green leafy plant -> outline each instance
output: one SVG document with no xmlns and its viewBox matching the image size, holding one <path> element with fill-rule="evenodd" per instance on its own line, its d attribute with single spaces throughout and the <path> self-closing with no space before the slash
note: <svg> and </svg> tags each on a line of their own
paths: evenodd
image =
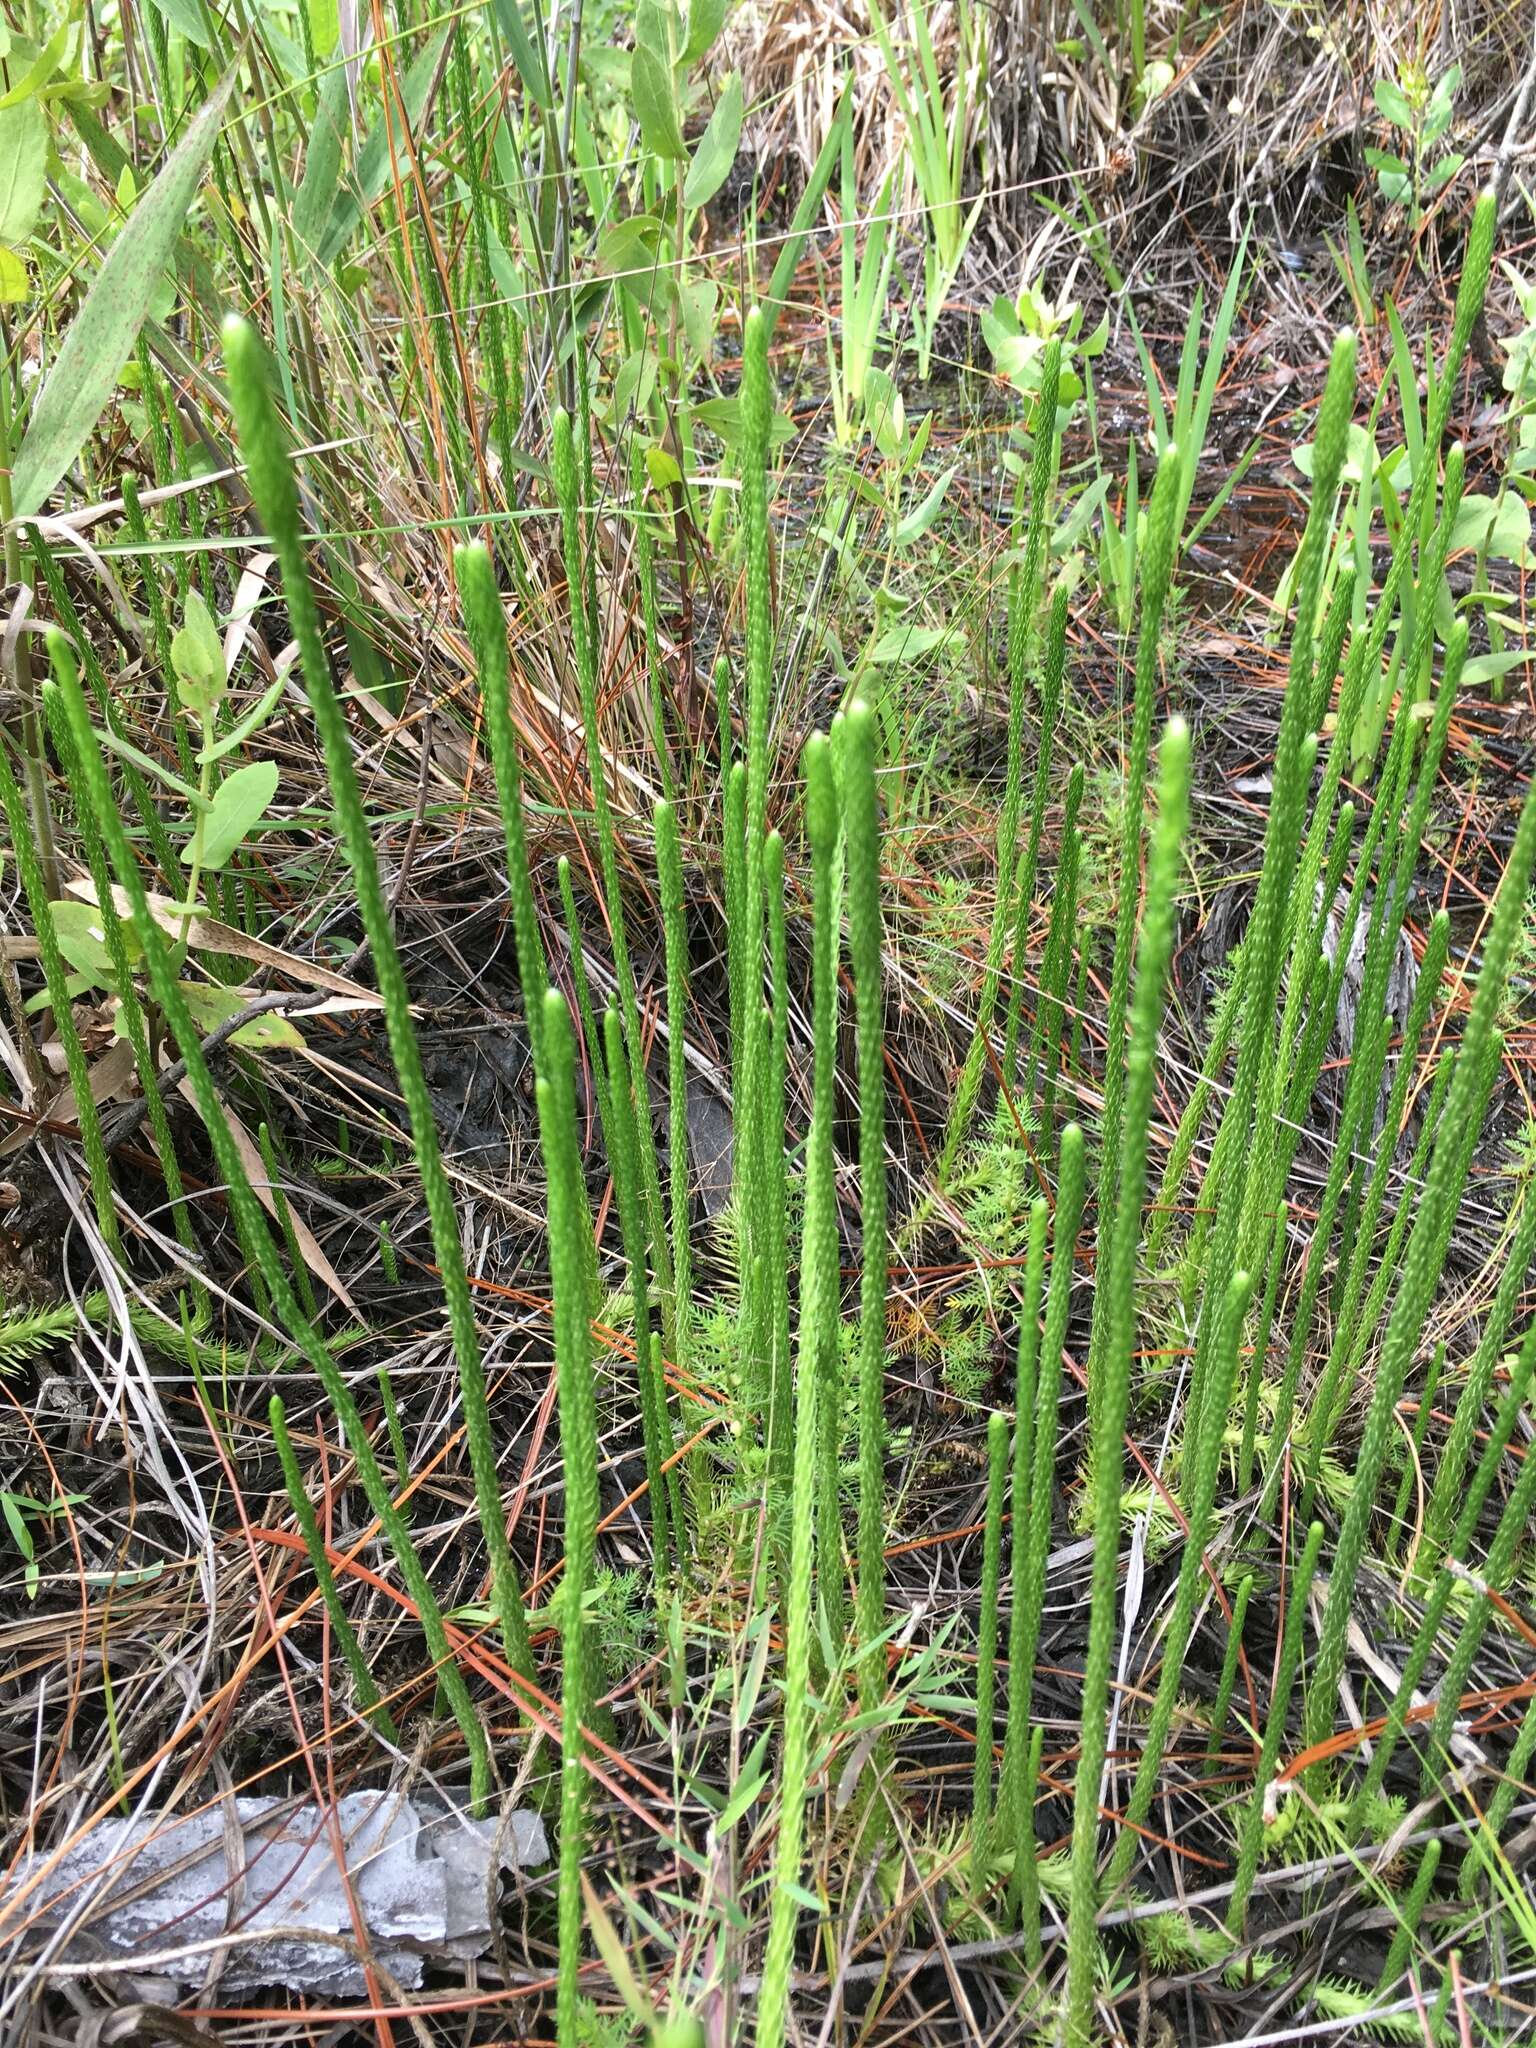
<svg viewBox="0 0 1536 2048">
<path fill-rule="evenodd" d="M 1392 151 L 1366 147 L 1364 160 L 1375 173 L 1383 199 L 1407 210 L 1411 233 L 1417 234 L 1426 207 L 1458 174 L 1465 160 L 1461 152 L 1440 146 L 1450 129 L 1463 74 L 1459 63 L 1453 63 L 1433 82 L 1423 64 L 1412 62 L 1403 67 L 1396 80 L 1377 79 L 1372 90 L 1376 108 L 1401 140 Z"/>
</svg>

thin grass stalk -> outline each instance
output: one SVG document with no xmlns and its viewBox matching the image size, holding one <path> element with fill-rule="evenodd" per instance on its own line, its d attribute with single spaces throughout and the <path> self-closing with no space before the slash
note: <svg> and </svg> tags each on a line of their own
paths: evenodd
<svg viewBox="0 0 1536 2048">
<path fill-rule="evenodd" d="M 1263 1844 L 1267 1795 L 1286 1728 L 1289 1703 L 1299 1668 L 1309 1594 L 1323 1539 L 1323 1524 L 1314 1521 L 1308 1528 L 1302 1554 L 1291 1581 L 1276 1678 L 1271 1697 L 1254 1782 L 1254 1791 L 1239 1828 L 1238 1862 L 1225 1923 L 1234 1938 L 1240 1938 Z"/>
<path fill-rule="evenodd" d="M 455 572 L 476 665 L 481 702 L 484 708 L 506 852 L 509 900 L 521 992 L 536 1074 L 540 1070 L 542 1005 L 549 975 L 532 884 L 525 825 L 526 801 L 517 741 L 510 711 L 506 624 L 489 551 L 477 544 L 459 548 L 455 554 Z"/>
<path fill-rule="evenodd" d="M 867 704 L 856 700 L 841 721 L 850 958 L 853 972 L 860 1139 L 861 1269 L 858 1352 L 859 1474 L 855 1610 L 856 1639 L 861 1656 L 859 1689 L 862 1710 L 871 1712 L 881 1697 L 883 1670 L 870 1649 L 883 1626 L 885 1603 L 884 1373 L 887 1326 L 888 1253 L 884 1102 L 883 1008 L 879 828 L 874 714 Z"/>
<path fill-rule="evenodd" d="M 822 1423 L 817 1411 L 825 1378 L 824 1354 L 829 1340 L 835 1355 L 839 1284 L 834 1172 L 836 954 L 834 867 L 839 828 L 838 801 L 828 740 L 818 733 L 805 750 L 806 826 L 813 863 L 813 1112 L 807 1147 L 795 1396 L 795 1434 L 790 1522 L 790 1555 L 785 1604 L 785 1672 L 779 1826 L 769 1930 L 759 1997 L 756 2038 L 759 2048 L 778 2048 L 784 2037 L 794 1933 L 798 1918 L 811 1726 L 812 1571 L 815 1559 Z M 822 1560 L 822 1578 L 833 1582 L 841 1600 L 840 1538 L 837 1550 Z"/>
<path fill-rule="evenodd" d="M 1202 1583 L 1228 1414 L 1235 1391 L 1244 1320 L 1252 1292 L 1250 1276 L 1238 1272 L 1228 1284 L 1200 1436 L 1186 1450 L 1192 1461 L 1187 1520 L 1173 1605 L 1163 1638 L 1160 1674 L 1134 1780 L 1121 1819 L 1121 1832 L 1109 1864 L 1108 1881 L 1112 1889 L 1125 1881 L 1140 1842 L 1140 1829 L 1152 1806 L 1184 1674 L 1183 1667 Z"/>
<path fill-rule="evenodd" d="M 42 865 L 26 802 L 11 767 L 8 751 L 0 745 L 0 797 L 37 944 L 55 1031 L 63 1050 L 97 1226 L 107 1251 L 121 1262 L 125 1253 L 115 1207 L 110 1165 L 97 1104 L 91 1090 L 89 1064 L 75 1022 L 66 964 L 60 951 Z"/>
<path fill-rule="evenodd" d="M 596 1696 L 584 1604 L 592 1582 L 599 1503 L 596 1413 L 592 1364 L 590 1265 L 585 1242 L 592 1234 L 575 1124 L 574 1042 L 567 1007 L 557 991 L 546 995 L 542 1031 L 548 1072 L 535 1083 L 548 1190 L 549 1233 L 560 1435 L 565 1491 L 564 1561 L 560 1614 L 562 1656 L 560 1829 L 558 1887 L 557 2031 L 560 2048 L 579 2048 L 582 2038 L 579 1977 L 584 1911 L 580 1885 L 586 1797 L 586 1727 Z"/>
<path fill-rule="evenodd" d="M 331 1625 L 352 1676 L 362 1718 L 370 1720 L 387 1743 L 398 1744 L 399 1736 L 344 1607 L 315 1513 L 308 1496 L 289 1432 L 282 1397 L 273 1394 L 269 1404 L 269 1419 L 288 1497 Z"/>
<path fill-rule="evenodd" d="M 1239 1583 L 1233 1602 L 1222 1666 L 1210 1718 L 1210 1732 L 1206 1758 L 1207 1771 L 1214 1770 L 1218 1763 L 1240 1658 L 1244 1623 L 1254 1584 L 1254 1575 L 1247 1572 Z"/>
<path fill-rule="evenodd" d="M 1497 1045 L 1496 1019 L 1503 1003 L 1511 953 L 1523 919 L 1536 851 L 1536 792 L 1528 790 L 1489 924 L 1480 968 L 1426 1182 L 1405 1255 L 1400 1285 L 1388 1323 L 1350 1496 L 1341 1525 L 1316 1667 L 1308 1697 L 1308 1731 L 1321 1731 L 1330 1720 L 1344 1661 L 1349 1608 L 1392 1417 L 1445 1255 L 1447 1241 L 1479 1134 Z"/>
<path fill-rule="evenodd" d="M 976 1735 L 973 1768 L 971 1832 L 971 1884 L 978 1895 L 987 1887 L 991 1852 L 992 1788 L 994 1761 L 993 1714 L 995 1690 L 1003 1510 L 1008 1473 L 1009 1431 L 1007 1416 L 994 1411 L 988 1418 L 988 1473 L 983 1526 L 983 1546 L 978 1631 L 976 1697 Z"/>
<path fill-rule="evenodd" d="M 1023 731 L 1031 646 L 1040 585 L 1054 449 L 1055 418 L 1062 352 L 1059 339 L 1049 345 L 1042 360 L 1040 389 L 1036 403 L 1037 426 L 1030 475 L 1030 500 L 1021 567 L 1014 573 L 1009 592 L 1009 663 L 1010 697 L 1005 789 L 997 837 L 997 888 L 976 1018 L 934 1173 L 935 1186 L 944 1187 L 968 1133 L 983 1077 L 990 1031 L 1012 918 L 1012 895 L 1023 794 Z"/>
<path fill-rule="evenodd" d="M 1189 800 L 1190 741 L 1182 719 L 1167 726 L 1160 750 L 1158 811 L 1148 868 L 1145 908 L 1137 950 L 1134 996 L 1130 1012 L 1118 1185 L 1108 1238 L 1108 1262 L 1096 1283 L 1107 1290 L 1100 1398 L 1092 1423 L 1093 1553 L 1088 1638 L 1081 1697 L 1081 1743 L 1074 1791 L 1067 1944 L 1066 2035 L 1070 2048 L 1086 2048 L 1093 2036 L 1097 1888 L 1096 1863 L 1100 1787 L 1106 1754 L 1108 1691 L 1115 1625 L 1125 1427 L 1134 1349 L 1136 1251 L 1140 1238 L 1158 1042 Z"/>
<path fill-rule="evenodd" d="M 118 811 L 67 641 L 57 632 L 49 636 L 49 650 L 87 796 L 93 806 L 129 907 L 151 988 L 185 1060 L 195 1103 L 211 1144 L 243 1245 L 250 1245 L 280 1323 L 319 1378 L 342 1427 L 370 1507 L 399 1566 L 450 1707 L 464 1737 L 470 1765 L 471 1803 L 480 1812 L 490 1787 L 490 1754 L 486 1737 L 448 1639 L 440 1607 L 382 1471 L 350 1387 L 321 1336 L 305 1317 L 277 1254 L 220 1101 L 172 963 L 172 950 L 150 911 L 139 870 Z"/>
<path fill-rule="evenodd" d="M 530 1682 L 534 1672 L 522 1600 L 508 1541 L 483 1368 L 452 1191 L 441 1159 L 431 1102 L 410 1012 L 410 1003 L 353 761 L 346 723 L 330 674 L 321 625 L 307 569 L 296 485 L 267 383 L 266 365 L 255 330 L 233 317 L 224 324 L 223 339 L 229 386 L 250 489 L 279 559 L 285 595 L 311 709 L 320 735 L 337 823 L 369 945 L 396 1072 L 407 1110 L 456 1357 L 478 1513 L 489 1556 L 492 1597 L 509 1666 Z"/>
<path fill-rule="evenodd" d="M 622 1024 L 616 1006 L 609 1005 L 603 1021 L 607 1069 L 616 1079 L 611 1091 L 612 1143 L 610 1162 L 632 1297 L 634 1341 L 654 1564 L 658 1594 L 665 1589 L 671 1570 L 666 1461 L 675 1449 L 664 1421 L 665 1404 L 655 1383 L 650 1324 L 650 1288 L 644 1228 L 638 1186 L 638 1139 L 623 1054 Z"/>
</svg>

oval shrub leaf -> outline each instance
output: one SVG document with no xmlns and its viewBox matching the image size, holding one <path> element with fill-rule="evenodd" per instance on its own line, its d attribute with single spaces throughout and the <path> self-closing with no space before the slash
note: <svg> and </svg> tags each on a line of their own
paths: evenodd
<svg viewBox="0 0 1536 2048">
<path fill-rule="evenodd" d="M 217 789 L 204 825 L 202 853 L 203 866 L 211 870 L 222 868 L 264 814 L 277 788 L 279 773 L 276 763 L 266 760 L 246 764 L 232 772 Z M 184 861 L 190 858 L 190 844 L 183 854 Z"/>
<path fill-rule="evenodd" d="M 35 513 L 78 454 L 101 413 L 134 346 L 163 275 L 172 260 L 180 231 L 214 144 L 237 70 L 231 66 L 119 233 L 70 328 L 40 394 L 17 457 L 13 479 L 14 515 L 24 518 Z"/>
<path fill-rule="evenodd" d="M 685 180 L 684 203 L 690 210 L 702 207 L 715 196 L 731 170 L 738 149 L 743 115 L 743 93 L 739 75 L 733 72 L 726 82 L 704 134 L 696 149 Z"/>
<path fill-rule="evenodd" d="M 0 110 L 0 242 L 19 249 L 33 231 L 45 191 L 47 148 L 47 126 L 38 99 L 28 98 Z"/>
</svg>

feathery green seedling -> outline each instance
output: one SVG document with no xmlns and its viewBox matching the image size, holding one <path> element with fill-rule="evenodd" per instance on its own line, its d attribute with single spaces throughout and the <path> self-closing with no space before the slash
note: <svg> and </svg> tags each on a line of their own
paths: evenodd
<svg viewBox="0 0 1536 2048">
<path fill-rule="evenodd" d="M 1140 1827 L 1152 1805 L 1183 1677 L 1183 1661 L 1195 1615 L 1228 1415 L 1236 1383 L 1244 1320 L 1253 1287 L 1248 1276 L 1239 1272 L 1228 1282 L 1221 1326 L 1198 1439 L 1187 1447 L 1191 1472 L 1187 1520 L 1173 1607 L 1163 1638 L 1161 1670 L 1137 1770 L 1121 1821 L 1121 1832 L 1107 1871 L 1111 1887 L 1124 1883 L 1136 1851 Z"/>
<path fill-rule="evenodd" d="M 610 1092 L 611 1140 L 610 1163 L 631 1289 L 636 1368 L 640 1404 L 654 1564 L 658 1595 L 664 1590 L 670 1571 L 668 1484 L 672 1476 L 664 1467 L 674 1448 L 668 1426 L 664 1386 L 657 1386 L 651 1342 L 649 1283 L 638 1183 L 636 1120 L 623 1057 L 622 1028 L 617 1009 L 610 1004 L 603 1021 L 607 1071 L 615 1078 Z M 673 1537 L 682 1553 L 682 1525 L 675 1524 Z"/>
<path fill-rule="evenodd" d="M 878 804 L 873 710 L 857 700 L 843 718 L 841 755 L 848 892 L 849 950 L 853 973 L 859 1114 L 862 1251 L 858 1349 L 859 1475 L 855 1614 L 856 1642 L 865 1655 L 860 1666 L 860 1708 L 869 1712 L 878 1704 L 882 1675 L 879 1660 L 866 1654 L 883 1627 L 885 1603 L 884 1369 L 887 1328 L 888 1263 L 882 1011 L 883 1007 Z"/>
<path fill-rule="evenodd" d="M 1290 1584 L 1278 1666 L 1262 1740 L 1252 1798 L 1240 1824 L 1237 1868 L 1227 1912 L 1227 1927 L 1235 1938 L 1240 1938 L 1262 1847 L 1267 1797 L 1285 1731 L 1289 1702 L 1299 1667 L 1309 1593 L 1323 1539 L 1323 1524 L 1314 1521 L 1308 1528 L 1303 1550 Z"/>
<path fill-rule="evenodd" d="M 448 1639 L 437 1597 L 379 1466 L 371 1438 L 349 1386 L 323 1339 L 303 1314 L 268 1231 L 214 1084 L 173 964 L 171 948 L 150 911 L 139 870 L 120 815 L 66 641 L 57 633 L 50 635 L 49 650 L 82 781 L 82 797 L 92 805 L 128 904 L 151 988 L 186 1062 L 188 1080 L 226 1188 L 240 1239 L 258 1265 L 280 1323 L 319 1378 L 342 1427 L 370 1507 L 397 1562 L 469 1756 L 472 1806 L 479 1812 L 490 1788 L 490 1756 L 486 1737 Z"/>
<path fill-rule="evenodd" d="M 988 1479 L 985 1502 L 978 1632 L 976 1695 L 976 1736 L 972 1793 L 972 1884 L 979 1893 L 986 1888 L 991 1844 L 992 1783 L 994 1762 L 993 1724 L 1003 1506 L 1008 1473 L 1009 1428 L 1006 1416 L 996 1411 L 988 1417 Z"/>
<path fill-rule="evenodd" d="M 834 868 L 839 831 L 838 802 L 829 741 L 818 733 L 805 747 L 806 825 L 813 863 L 813 1110 L 807 1152 L 795 1395 L 795 1434 L 790 1522 L 790 1552 L 785 1605 L 785 1669 L 779 1830 L 769 1932 L 759 1996 L 756 2039 L 760 2048 L 776 2048 L 783 2039 L 794 1932 L 798 1916 L 811 1719 L 811 1583 L 817 1532 L 822 1431 L 816 1414 L 828 1382 L 824 1353 L 837 1354 L 838 1253 L 833 1144 L 837 940 Z M 834 1530 L 834 1552 L 822 1558 L 823 1597 L 831 1612 L 841 1613 L 840 1534 Z M 827 1602 L 827 1581 L 836 1586 L 836 1607 Z"/>
<path fill-rule="evenodd" d="M 560 1435 L 565 1489 L 564 1565 L 560 1597 L 562 1660 L 562 1758 L 558 1893 L 557 2032 L 560 2048 L 579 2048 L 579 1967 L 584 1914 L 580 1883 L 584 1836 L 586 1724 L 595 1703 L 584 1604 L 592 1579 L 599 1505 L 597 1432 L 592 1366 L 590 1263 L 585 1240 L 591 1237 L 591 1220 L 582 1176 L 575 1122 L 574 1046 L 568 1010 L 557 991 L 545 997 L 542 1027 L 546 1072 L 536 1083 L 541 1142 L 546 1169 Z"/>
<path fill-rule="evenodd" d="M 7 750 L 0 745 L 0 800 L 33 926 L 55 1030 L 64 1053 L 97 1224 L 106 1250 L 122 1259 L 123 1247 L 115 1206 L 110 1167 L 97 1104 L 91 1089 L 89 1066 L 75 1021 L 66 966 L 60 950 L 42 865 L 24 799 L 11 768 Z"/>
<path fill-rule="evenodd" d="M 383 1700 L 344 1607 L 315 1513 L 308 1496 L 287 1425 L 284 1404 L 279 1395 L 270 1397 L 269 1418 L 288 1496 L 329 1620 L 350 1671 L 363 1717 L 371 1720 L 388 1743 L 397 1744 L 399 1739 L 395 1724 Z"/>
<path fill-rule="evenodd" d="M 230 389 L 250 489 L 275 547 L 309 701 L 320 736 L 336 817 L 373 963 L 396 1073 L 407 1109 L 457 1361 L 478 1514 L 489 1555 L 492 1595 L 509 1665 L 529 1682 L 534 1675 L 521 1594 L 510 1552 L 480 1350 L 451 1187 L 443 1165 L 407 990 L 354 766 L 344 713 L 335 692 L 306 562 L 296 486 L 267 382 L 266 366 L 255 330 L 233 317 L 224 324 L 223 342 Z"/>
<path fill-rule="evenodd" d="M 535 1069 L 539 1071 L 542 1000 L 549 978 L 532 886 L 524 820 L 525 800 L 517 743 L 510 712 L 506 625 L 489 551 L 477 544 L 455 550 L 455 571 L 476 664 L 481 701 L 484 708 L 506 852 L 509 899 L 518 972 Z"/>
<path fill-rule="evenodd" d="M 1079 1759 L 1074 1792 L 1067 1950 L 1066 2037 L 1073 2048 L 1092 2039 L 1093 1978 L 1096 1944 L 1096 1851 L 1101 1777 L 1105 1761 L 1109 1673 L 1115 1624 L 1124 1431 L 1128 1408 L 1135 1330 L 1135 1256 L 1140 1237 L 1159 1030 L 1173 935 L 1176 893 L 1189 800 L 1191 743 L 1182 719 L 1168 724 L 1161 746 L 1157 817 L 1147 875 L 1146 906 L 1136 951 L 1136 973 L 1128 1039 L 1118 1180 L 1107 1245 L 1096 1287 L 1105 1289 L 1104 1340 L 1099 1362 L 1102 1377 L 1092 1422 L 1093 1552 L 1088 1643 L 1083 1678 Z"/>
<path fill-rule="evenodd" d="M 783 1502 L 789 1498 L 792 1470 L 793 1397 L 790 1333 L 788 1206 L 785 1097 L 788 1029 L 787 939 L 784 894 L 784 842 L 776 831 L 765 839 L 763 874 L 769 945 L 771 1004 L 765 1019 L 767 1038 L 764 1072 L 766 1092 L 761 1134 L 768 1228 L 763 1277 L 770 1344 L 768 1439 L 771 1497 Z"/>
<path fill-rule="evenodd" d="M 1222 1666 L 1210 1719 L 1210 1736 L 1207 1754 L 1207 1769 L 1214 1769 L 1218 1763 L 1240 1657 L 1244 1622 L 1254 1583 L 1253 1573 L 1246 1573 L 1240 1582 L 1233 1602 Z"/>
</svg>

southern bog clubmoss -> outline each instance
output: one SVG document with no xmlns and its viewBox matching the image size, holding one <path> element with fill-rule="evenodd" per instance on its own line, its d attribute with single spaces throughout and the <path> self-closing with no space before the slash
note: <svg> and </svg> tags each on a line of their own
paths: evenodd
<svg viewBox="0 0 1536 2048">
<path fill-rule="evenodd" d="M 1217 422 L 1233 372 L 1267 348 L 1256 236 L 1234 235 L 1222 276 L 1180 308 L 1171 381 L 1110 227 L 1065 208 L 1134 336 L 1066 296 L 1047 234 L 942 396 L 924 374 L 970 335 L 946 303 L 996 186 L 994 112 L 1016 74 L 993 15 L 919 5 L 873 27 L 917 167 L 906 197 L 848 81 L 783 221 L 740 170 L 781 111 L 719 5 L 619 0 L 597 41 L 580 9 L 396 20 L 386 44 L 355 50 L 308 4 L 288 24 L 164 6 L 95 23 L 87 81 L 59 0 L 38 0 L 0 55 L 0 504 L 5 529 L 3 1119 L 0 1371 L 28 1434 L 0 1475 L 0 1558 L 38 1627 L 90 1647 L 0 1719 L 0 1791 L 49 1851 L 87 1815 L 219 1794 L 233 1768 L 345 1788 L 426 1773 L 451 1804 L 537 1803 L 557 1835 L 553 1867 L 502 1904 L 479 1991 L 434 1953 L 431 1998 L 372 1982 L 366 2013 L 614 2047 L 714 2030 L 769 2048 L 848 2023 L 936 2040 L 951 1995 L 995 2034 L 1083 2044 L 1155 2029 L 1165 1971 L 1196 2040 L 1333 2023 L 1448 2039 L 1452 1937 L 1489 1979 L 1530 1930 L 1511 1865 L 1536 1724 L 1526 1701 L 1536 1190 L 1526 1118 L 1535 818 L 1517 724 L 1531 540 L 1528 327 L 1511 338 L 1499 417 L 1472 395 L 1512 300 L 1489 294 L 1498 202 L 1478 199 L 1458 251 L 1456 171 L 1390 266 L 1337 252 L 1358 323 L 1286 387 L 1302 513 L 1226 579 L 1190 575 L 1283 415 L 1233 464 Z M 1189 30 L 1139 8 L 1040 55 L 1155 127 L 1185 118 Z M 1274 1850 L 1306 1832 L 1343 1911 L 1366 1900 L 1357 1982 L 1317 1977 L 1289 1928 L 1249 1950 Z M 0 2017 L 63 2026 L 58 1956 L 24 1919 Z M 1406 287 L 1460 258 L 1446 345 L 1416 352 Z M 1358 104 L 1452 118 L 1449 87 L 1362 80 Z M 122 1488 L 76 1486 L 83 1459 L 121 1459 Z"/>
</svg>

